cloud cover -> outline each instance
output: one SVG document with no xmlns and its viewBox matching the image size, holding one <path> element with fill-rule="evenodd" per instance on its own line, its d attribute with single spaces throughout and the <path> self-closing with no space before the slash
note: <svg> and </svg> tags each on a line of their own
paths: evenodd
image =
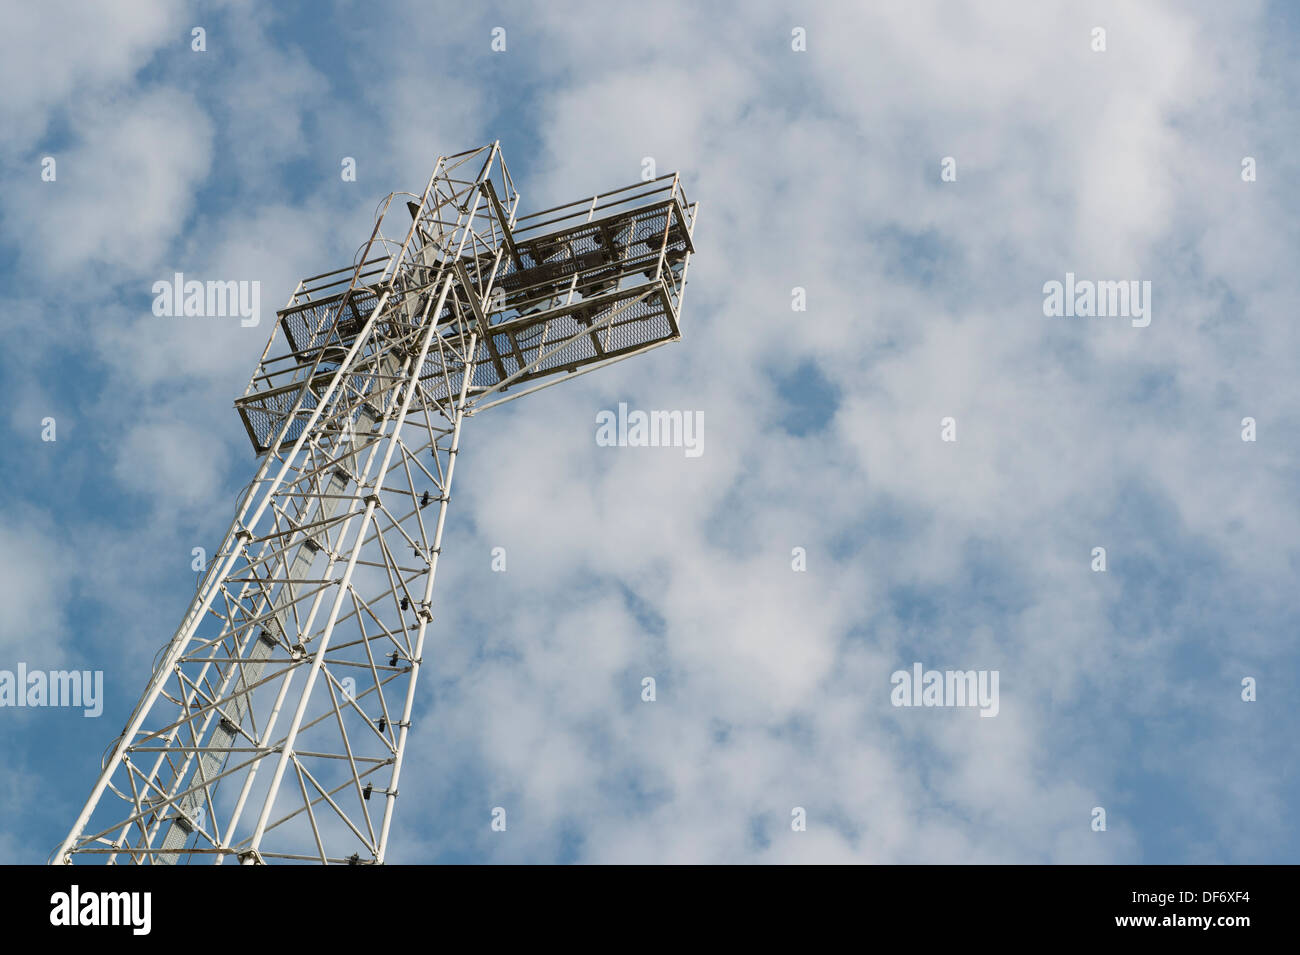
<svg viewBox="0 0 1300 955">
<path fill-rule="evenodd" d="M 634 182 L 648 156 L 702 202 L 681 343 L 468 421 L 392 861 L 1294 862 L 1295 728 L 1296 413 L 1294 301 L 1294 70 L 1277 43 L 1296 29 L 1267 4 L 1191 5 L 908 4 L 708 7 L 672 3 L 628 13 L 592 3 L 481 9 L 366 6 L 366 23 L 349 3 L 312 25 L 228 3 L 204 9 L 209 52 L 189 51 L 190 14 L 166 6 L 99 24 L 77 7 L 25 27 L 32 46 L 61 29 L 95 50 L 80 59 L 60 50 L 5 85 L 7 197 L 0 227 L 11 261 L 7 320 L 26 345 L 3 359 L 9 414 L 5 555 L 46 587 L 5 588 L 9 633 L 39 634 L 30 662 L 62 654 L 109 672 L 110 702 L 102 722 L 29 714 L 0 752 L 55 798 L 7 816 L 4 845 L 23 859 L 43 858 L 75 816 L 99 757 L 193 590 L 189 548 L 215 545 L 254 463 L 228 402 L 244 386 L 268 331 L 152 317 L 147 289 L 174 270 L 262 280 L 267 310 L 298 279 L 348 262 L 382 193 L 423 183 L 436 155 L 499 138 L 530 209 Z M 911 664 L 1001 671 L 1001 713 L 890 707 L 888 675 Z M 1041 285 L 1066 274 L 1154 282 L 1153 323 L 1043 317 Z M 596 446 L 594 415 L 616 405 L 704 411 L 706 453 Z M 41 443 L 38 420 L 58 416 L 60 441 Z M 59 157 L 58 183 L 39 181 L 44 154 Z M 1241 677 L 1260 679 L 1259 702 L 1240 702 Z M 341 157 L 358 158 L 358 183 L 339 180 Z M 488 829 L 492 806 L 508 808 L 508 832 Z M 1108 572 L 1090 571 L 1092 547 L 1107 547 Z M 1258 159 L 1258 182 L 1241 181 L 1242 156 Z M 490 571 L 491 548 L 506 548 L 508 572 Z M 1238 436 L 1246 415 L 1260 422 L 1257 443 Z M 794 806 L 808 809 L 808 831 L 790 831 Z M 940 182 L 942 157 L 956 158 L 957 181 Z M 808 571 L 791 571 L 791 548 L 807 549 Z M 1108 832 L 1091 831 L 1094 806 L 1107 808 Z M 641 702 L 642 677 L 657 679 L 658 700 Z M 495 25 L 507 28 L 506 53 L 488 46 Z M 807 52 L 790 49 L 792 27 L 807 29 Z M 1104 54 L 1088 46 L 1096 25 L 1108 30 Z M 792 288 L 807 290 L 808 311 L 791 311 Z M 946 416 L 957 419 L 957 442 L 939 440 Z"/>
</svg>

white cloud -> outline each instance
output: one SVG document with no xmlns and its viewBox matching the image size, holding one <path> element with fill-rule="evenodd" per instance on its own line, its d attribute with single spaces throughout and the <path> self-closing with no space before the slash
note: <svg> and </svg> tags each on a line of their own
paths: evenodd
<svg viewBox="0 0 1300 955">
<path fill-rule="evenodd" d="M 139 0 L 127 8 L 68 0 L 49 0 L 38 5 L 17 5 L 5 12 L 6 54 L 0 64 L 0 122 L 6 129 L 5 145 L 10 149 L 23 146 L 45 134 L 52 121 L 88 90 L 101 91 L 119 86 L 146 65 L 152 52 L 166 42 L 189 43 L 180 29 L 179 8 L 165 0 Z"/>
<path fill-rule="evenodd" d="M 30 181 L 21 183 L 7 204 L 11 214 L 6 220 L 8 239 L 15 244 L 26 267 L 38 267 L 66 280 L 71 273 L 97 276 L 88 269 L 101 263 L 130 273 L 145 274 L 159 267 L 172 240 L 181 234 L 194 207 L 194 191 L 208 171 L 213 132 L 205 114 L 193 97 L 167 89 L 121 98 L 92 97 L 73 111 L 78 134 L 75 144 L 56 155 L 58 179 L 43 183 L 34 171 Z"/>
<path fill-rule="evenodd" d="M 31 189 L 12 201 L 11 236 L 24 235 L 42 277 L 91 263 L 122 269 L 209 268 L 225 276 L 263 278 L 267 319 L 298 276 L 342 264 L 367 227 L 372 198 L 389 188 L 418 188 L 436 156 L 500 137 L 530 209 L 633 182 L 651 155 L 703 202 L 681 344 L 468 421 L 439 588 L 423 712 L 395 828 L 403 861 L 471 849 L 497 859 L 555 858 L 574 832 L 580 858 L 601 861 L 1137 861 L 1144 836 L 1119 810 L 1134 794 L 1131 759 L 1107 734 L 1159 715 L 1203 712 L 1215 684 L 1183 670 L 1201 613 L 1178 575 L 1227 575 L 1223 594 L 1258 588 L 1258 606 L 1217 608 L 1225 628 L 1234 617 L 1287 608 L 1297 517 L 1287 415 L 1298 389 L 1283 356 L 1295 354 L 1294 323 L 1280 321 L 1296 291 L 1286 252 L 1296 234 L 1264 181 L 1243 188 L 1236 164 L 1246 148 L 1286 183 L 1283 139 L 1245 111 L 1258 102 L 1268 116 L 1280 108 L 1239 66 L 1259 43 L 1259 8 L 918 4 L 808 9 L 809 52 L 793 53 L 787 21 L 771 12 L 719 19 L 673 4 L 635 21 L 605 5 L 512 13 L 509 52 L 491 60 L 485 30 L 438 59 L 444 24 L 414 13 L 390 35 L 362 34 L 356 63 L 386 62 L 333 123 L 314 87 L 318 70 L 294 51 L 274 93 L 275 70 L 250 72 L 222 88 L 214 121 L 191 93 L 157 89 L 112 101 L 112 111 L 73 110 L 78 140 L 59 173 L 66 200 L 46 201 Z M 221 493 L 232 436 L 238 435 L 227 397 L 242 385 L 270 322 L 253 335 L 124 312 L 89 337 L 123 389 L 105 407 L 143 405 L 112 454 L 112 479 L 126 491 L 155 495 L 157 514 L 233 506 Z M 1042 318 L 1040 285 L 1068 271 L 1157 280 L 1150 329 Z M 998 718 L 888 706 L 888 673 L 913 662 L 1002 670 Z M 617 402 L 705 411 L 706 454 L 594 446 L 594 413 Z M 265 167 L 308 156 L 333 170 L 340 149 L 357 152 L 364 181 L 296 202 L 274 197 L 278 174 L 263 169 L 253 140 L 267 117 L 286 112 L 283 135 L 266 128 Z M 811 361 L 840 397 L 827 425 L 803 438 L 778 426 L 788 408 L 771 371 L 783 377 Z M 191 212 L 232 108 L 241 201 Z M 1287 786 L 1274 738 L 1233 754 L 1234 779 L 1248 778 L 1272 813 Z M 1262 846 L 1278 816 L 1220 814 L 1198 853 Z M 1223 757 L 1233 734 L 1162 739 L 1168 774 Z M 1287 652 L 1270 629 L 1233 635 L 1240 657 L 1212 679 L 1273 665 Z M 1205 780 L 1203 809 L 1240 804 L 1245 784 Z M 523 106 L 497 102 L 512 70 L 529 74 Z M 486 831 L 489 807 L 508 802 L 509 838 Z M 1257 446 L 1236 437 L 1240 416 L 1265 421 Z M 1230 332 L 1218 331 L 1210 288 L 1223 287 Z M 1093 805 L 1115 810 L 1105 837 L 1088 829 Z M 1108 546 L 1107 577 L 1088 571 L 1090 547 Z M 939 159 L 958 158 L 958 183 L 938 183 Z M 487 571 L 489 548 L 505 545 L 510 570 Z M 958 443 L 939 441 L 939 418 L 958 418 Z M 1110 49 L 1088 50 L 1094 22 L 1105 22 Z M 791 833 L 788 812 L 809 808 L 808 833 Z M 809 311 L 790 311 L 790 287 L 808 289 Z M 639 699 L 642 675 L 659 680 L 659 701 Z M 1161 593 L 1133 593 L 1143 563 Z M 790 571 L 791 546 L 808 549 L 809 569 Z M 484 128 L 487 117 L 519 117 L 525 128 Z M 320 118 L 326 147 L 310 142 L 308 117 Z M 428 824 L 439 812 L 483 829 Z"/>
<path fill-rule="evenodd" d="M 75 592 L 68 584 L 70 573 L 84 558 L 64 533 L 56 531 L 53 516 L 22 510 L 5 512 L 0 519 L 0 642 L 0 668 L 12 669 L 17 660 L 28 662 L 33 668 L 54 666 L 65 660 L 68 611 Z"/>
</svg>

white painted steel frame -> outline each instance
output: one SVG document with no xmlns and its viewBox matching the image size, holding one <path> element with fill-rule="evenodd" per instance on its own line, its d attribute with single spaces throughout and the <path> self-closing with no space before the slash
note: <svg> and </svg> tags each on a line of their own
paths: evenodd
<svg viewBox="0 0 1300 955">
<path fill-rule="evenodd" d="M 519 198 L 496 143 L 439 160 L 424 192 L 407 203 L 411 220 L 400 243 L 383 235 L 397 192 L 382 202 L 374 230 L 350 267 L 301 281 L 279 319 L 238 407 L 262 460 L 221 546 L 122 734 L 111 744 L 89 798 L 52 862 L 82 860 L 150 864 L 293 861 L 364 864 L 385 862 L 432 609 L 433 592 L 463 420 L 472 413 L 675 340 L 697 208 L 686 201 L 676 174 L 515 220 Z M 644 254 L 616 241 L 663 213 L 663 230 L 642 240 Z M 594 350 L 554 368 L 547 362 L 589 338 Z M 499 277 L 507 272 L 513 291 L 494 294 Z M 432 535 L 421 512 L 436 502 Z M 630 341 L 608 352 L 615 328 Z M 380 819 L 369 811 L 374 795 L 383 796 Z M 275 764 L 269 779 L 257 771 L 268 758 Z M 385 696 L 386 688 L 401 696 L 400 712 Z"/>
</svg>

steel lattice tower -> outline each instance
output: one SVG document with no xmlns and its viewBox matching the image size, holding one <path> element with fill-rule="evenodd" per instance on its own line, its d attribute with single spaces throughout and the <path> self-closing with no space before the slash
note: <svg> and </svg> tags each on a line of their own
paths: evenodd
<svg viewBox="0 0 1300 955">
<path fill-rule="evenodd" d="M 261 462 L 178 630 L 156 659 L 153 675 L 120 736 L 109 745 L 92 794 L 53 860 L 148 864 L 294 861 L 384 863 L 429 626 L 434 620 L 433 591 L 463 420 L 478 411 L 677 339 L 697 205 L 688 203 L 675 173 L 516 219 L 519 198 L 496 143 L 439 160 L 422 194 L 393 193 L 381 203 L 374 230 L 349 267 L 303 280 L 280 312 L 256 372 L 236 406 Z M 400 243 L 382 230 L 400 221 Z"/>
</svg>

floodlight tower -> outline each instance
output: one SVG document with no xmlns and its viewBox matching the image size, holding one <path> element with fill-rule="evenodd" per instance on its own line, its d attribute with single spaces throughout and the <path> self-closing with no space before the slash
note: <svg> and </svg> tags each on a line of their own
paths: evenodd
<svg viewBox="0 0 1300 955">
<path fill-rule="evenodd" d="M 51 862 L 95 861 L 134 864 L 301 862 L 375 864 L 385 860 L 429 626 L 435 619 L 433 592 L 463 419 L 479 411 L 680 338 L 679 319 L 697 209 L 672 174 L 527 216 L 495 143 L 439 160 L 422 194 L 392 193 L 381 204 L 372 234 L 348 267 L 303 280 L 280 312 L 256 372 L 235 405 L 261 462 L 177 632 L 158 654 L 148 685 L 120 735 L 108 745 L 92 794 Z"/>
</svg>

